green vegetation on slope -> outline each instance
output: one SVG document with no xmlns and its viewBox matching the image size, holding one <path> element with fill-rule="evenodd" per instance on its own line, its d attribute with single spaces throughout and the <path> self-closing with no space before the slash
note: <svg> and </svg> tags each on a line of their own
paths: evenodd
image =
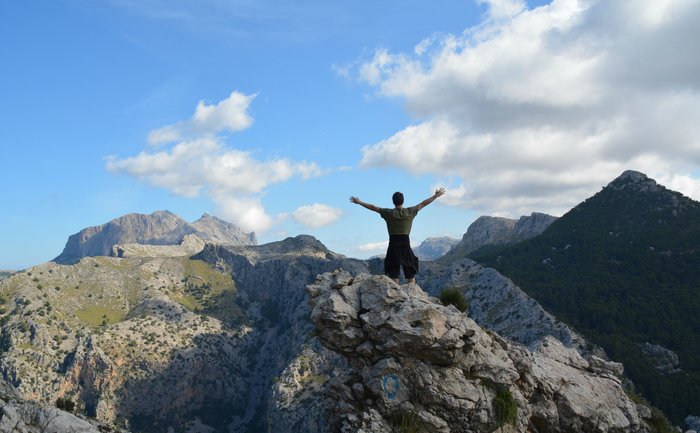
<svg viewBox="0 0 700 433">
<path fill-rule="evenodd" d="M 76 316 L 82 321 L 92 327 L 104 326 L 121 321 L 124 317 L 123 311 L 115 310 L 108 307 L 95 305 L 91 305 L 76 311 Z"/>
<path fill-rule="evenodd" d="M 681 424 L 685 415 L 700 414 L 700 312 L 700 204 L 662 187 L 650 188 L 634 184 L 627 179 L 619 179 L 571 211 L 553 224 L 541 235 L 528 241 L 508 246 L 483 248 L 469 255 L 474 259 L 494 268 L 511 279 L 552 313 L 585 334 L 589 339 L 603 347 L 613 359 L 624 363 L 626 372 L 636 385 L 640 393 L 670 416 L 675 423 Z M 654 361 L 642 352 L 640 345 L 646 342 L 660 345 L 678 354 L 682 371 L 663 374 L 654 366 Z"/>
<path fill-rule="evenodd" d="M 205 313 L 231 325 L 239 324 L 243 321 L 246 315 L 236 303 L 236 289 L 235 284 L 230 274 L 218 272 L 206 261 L 183 258 L 181 262 L 183 267 L 183 273 L 184 277 L 181 282 L 184 287 L 173 288 L 170 297 L 191 311 Z"/>
</svg>

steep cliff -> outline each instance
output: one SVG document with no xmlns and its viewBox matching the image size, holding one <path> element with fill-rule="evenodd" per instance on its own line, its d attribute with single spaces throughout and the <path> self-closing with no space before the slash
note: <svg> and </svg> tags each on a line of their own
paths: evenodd
<svg viewBox="0 0 700 433">
<path fill-rule="evenodd" d="M 449 237 L 437 237 L 435 238 L 427 238 L 417 247 L 413 249 L 416 256 L 421 260 L 429 261 L 434 260 L 444 255 L 460 241 Z"/>
<path fill-rule="evenodd" d="M 651 411 L 628 398 L 621 386 L 622 366 L 596 357 L 585 359 L 553 338 L 545 337 L 529 350 L 483 330 L 473 321 L 453 307 L 446 307 L 414 285 L 399 286 L 386 277 L 363 275 L 353 276 L 343 270 L 325 274 L 307 288 L 313 308 L 312 317 L 320 340 L 324 345 L 347 359 L 350 366 L 333 378 L 328 388 L 328 407 L 334 431 L 389 433 L 402 426 L 430 432 L 492 432 L 496 431 L 589 433 L 604 432 L 647 432 Z"/>
<path fill-rule="evenodd" d="M 127 433 L 126 431 L 107 423 L 102 423 L 78 417 L 64 410 L 49 406 L 45 406 L 23 399 L 14 387 L 0 378 L 0 432 L 7 433 L 44 433 L 48 432 L 55 433 Z"/>
</svg>

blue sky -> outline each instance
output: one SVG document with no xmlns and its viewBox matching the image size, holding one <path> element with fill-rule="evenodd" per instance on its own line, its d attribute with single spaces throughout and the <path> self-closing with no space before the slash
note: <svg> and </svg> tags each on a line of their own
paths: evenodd
<svg viewBox="0 0 700 433">
<path fill-rule="evenodd" d="M 149 0 L 60 0 L 49 2 L 3 2 L 0 6 L 0 84 L 3 208 L 0 218 L 0 268 L 19 269 L 43 262 L 59 254 L 70 234 L 130 212 L 147 213 L 166 208 L 192 222 L 205 211 L 257 232 L 261 243 L 307 232 L 337 252 L 360 258 L 380 253 L 387 236 L 381 218 L 347 201 L 350 195 L 389 208 L 391 193 L 402 190 L 411 205 L 429 196 L 436 187 L 445 186 L 449 193 L 423 211 L 414 224 L 413 242 L 436 236 L 460 237 L 479 214 L 515 217 L 538 210 L 560 215 L 627 169 L 637 169 L 696 199 L 700 198 L 700 56 L 694 42 L 700 39 L 700 1 L 680 0 L 522 2 L 518 0 L 291 2 L 229 0 L 175 1 Z"/>
</svg>

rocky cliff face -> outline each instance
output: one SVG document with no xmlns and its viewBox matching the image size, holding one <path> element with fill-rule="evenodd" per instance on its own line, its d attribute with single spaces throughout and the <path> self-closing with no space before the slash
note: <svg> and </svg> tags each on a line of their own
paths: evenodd
<svg viewBox="0 0 700 433">
<path fill-rule="evenodd" d="M 176 245 L 149 245 L 136 243 L 118 244 L 112 246 L 111 256 L 120 258 L 151 257 L 188 257 L 196 254 L 203 250 L 206 243 L 204 239 L 195 234 L 188 234 Z"/>
<path fill-rule="evenodd" d="M 243 431 L 247 428 L 253 431 L 277 433 L 292 432 L 327 431 L 325 415 L 314 398 L 325 381 L 325 374 L 335 358 L 316 343 L 311 333 L 313 328 L 309 319 L 310 314 L 305 289 L 319 273 L 328 272 L 342 267 L 353 273 L 368 272 L 366 262 L 346 258 L 329 250 L 315 238 L 303 235 L 259 246 L 225 246 L 208 244 L 197 257 L 232 275 L 242 299 L 242 303 L 260 316 L 258 322 L 251 325 L 256 336 L 256 348 L 251 365 L 253 369 L 249 379 L 251 386 L 245 410 L 234 431 Z"/>
<path fill-rule="evenodd" d="M 0 378 L 0 427 L 0 432 L 35 433 L 43 433 L 47 432 L 58 433 L 101 433 L 105 432 L 126 433 L 125 431 L 107 423 L 101 423 L 76 416 L 70 413 L 55 407 L 45 406 L 23 399 L 14 387 Z"/>
<path fill-rule="evenodd" d="M 420 260 L 429 261 L 437 259 L 445 254 L 460 241 L 449 237 L 439 237 L 437 238 L 430 238 L 426 239 L 416 248 L 414 248 L 414 253 Z"/>
<path fill-rule="evenodd" d="M 529 350 L 483 330 L 473 321 L 453 307 L 445 307 L 414 285 L 399 286 L 383 276 L 358 275 L 354 277 L 345 271 L 325 274 L 307 288 L 313 309 L 312 316 L 321 343 L 346 358 L 350 366 L 333 378 L 329 388 L 332 431 L 355 432 L 391 432 L 402 426 L 422 431 L 441 432 L 492 432 L 496 430 L 526 432 L 649 432 L 646 420 L 650 415 L 648 408 L 636 404 L 627 397 L 621 385 L 622 366 L 594 357 L 587 360 L 552 337 L 545 337 Z"/>
<path fill-rule="evenodd" d="M 546 214 L 534 212 L 529 216 L 521 216 L 518 220 L 499 217 L 481 216 L 469 226 L 461 241 L 450 250 L 444 257 L 444 261 L 461 258 L 482 246 L 518 242 L 538 235 L 548 228 L 557 218 Z"/>
<path fill-rule="evenodd" d="M 212 242 L 237 245 L 256 244 L 255 233 L 245 233 L 233 225 L 207 214 L 194 223 L 190 224 L 178 216 L 168 211 L 157 211 L 149 215 L 139 214 L 128 214 L 113 220 L 103 225 L 86 228 L 75 234 L 70 236 L 63 251 L 54 261 L 61 264 L 72 264 L 87 256 L 108 256 L 112 254 L 113 246 L 119 244 L 167 245 L 178 245 L 187 234 L 196 234 L 201 238 Z"/>
<path fill-rule="evenodd" d="M 418 281 L 428 294 L 437 297 L 444 288 L 455 288 L 465 295 L 468 302 L 468 315 L 483 328 L 496 332 L 501 336 L 524 345 L 530 345 L 546 336 L 552 336 L 568 347 L 572 347 L 583 353 L 589 353 L 597 356 L 606 357 L 602 349 L 592 345 L 568 326 L 551 315 L 510 280 L 492 269 L 480 265 L 472 260 L 466 258 L 457 260 L 447 265 L 437 263 L 425 265 Z"/>
</svg>

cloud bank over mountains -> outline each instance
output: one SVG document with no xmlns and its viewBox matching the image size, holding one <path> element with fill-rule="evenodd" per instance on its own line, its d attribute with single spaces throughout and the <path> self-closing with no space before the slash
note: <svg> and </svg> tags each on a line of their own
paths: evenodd
<svg viewBox="0 0 700 433">
<path fill-rule="evenodd" d="M 413 51 L 402 53 L 377 48 L 372 57 L 336 70 L 369 86 L 380 97 L 394 99 L 403 104 L 414 121 L 389 137 L 357 149 L 359 167 L 394 167 L 415 175 L 431 175 L 449 191 L 440 203 L 467 208 L 486 214 L 515 217 L 537 211 L 560 215 L 629 168 L 644 172 L 668 187 L 700 200 L 700 54 L 695 43 L 700 39 L 700 1 L 624 0 L 558 0 L 530 10 L 523 0 L 476 0 L 488 7 L 479 24 L 456 34 L 433 34 L 418 42 Z M 208 196 L 221 216 L 247 230 L 261 232 L 289 218 L 310 229 L 334 224 L 343 214 L 339 209 L 318 202 L 270 216 L 261 200 L 268 187 L 295 179 L 309 179 L 328 173 L 313 162 L 297 161 L 284 157 L 261 160 L 228 144 L 222 133 L 242 131 L 254 125 L 250 107 L 257 95 L 234 92 L 216 104 L 199 101 L 191 118 L 156 128 L 147 137 L 148 147 L 135 157 L 107 157 L 107 170 L 132 176 L 183 197 Z"/>
<path fill-rule="evenodd" d="M 700 159 L 700 53 L 695 42 L 700 39 L 700 2 L 691 0 L 668 1 L 646 0 L 625 1 L 561 0 L 530 10 L 522 0 L 479 0 L 489 6 L 482 22 L 458 35 L 434 35 L 417 44 L 413 53 L 393 53 L 381 48 L 354 70 L 356 77 L 374 88 L 379 96 L 399 99 L 416 121 L 388 138 L 362 148 L 362 165 L 368 167 L 394 166 L 415 174 L 433 174 L 447 181 L 448 190 L 444 203 L 472 208 L 491 214 L 520 215 L 536 210 L 559 215 L 628 168 L 643 171 L 670 187 L 700 200 L 700 180 L 697 172 Z"/>
</svg>

